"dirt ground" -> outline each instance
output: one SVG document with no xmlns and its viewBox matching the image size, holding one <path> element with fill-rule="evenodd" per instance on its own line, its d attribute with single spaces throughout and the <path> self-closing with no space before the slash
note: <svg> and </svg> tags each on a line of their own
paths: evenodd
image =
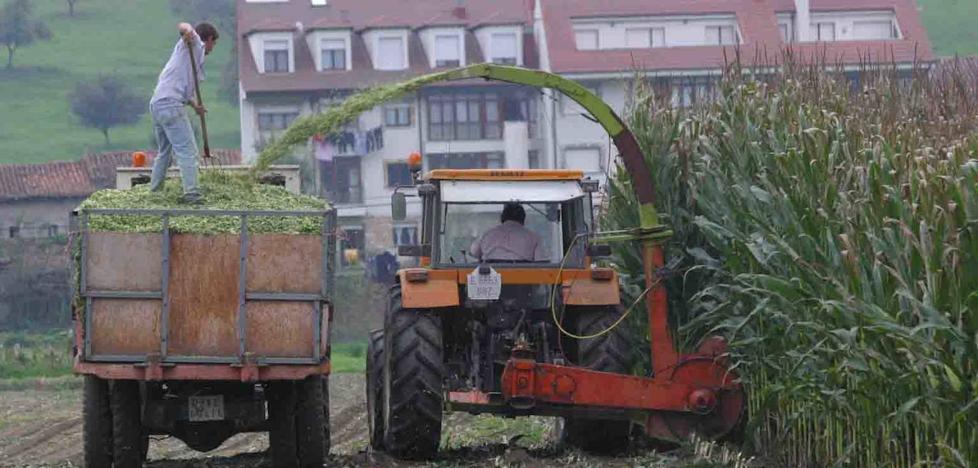
<svg viewBox="0 0 978 468">
<path fill-rule="evenodd" d="M 527 418 L 511 419 L 453 414 L 448 417 L 443 434 L 442 452 L 438 459 L 424 465 L 439 466 L 726 466 L 722 464 L 707 463 L 690 453 L 675 452 L 663 454 L 640 449 L 621 457 L 610 458 L 589 456 L 556 446 L 552 437 L 554 420 L 547 418 Z M 52 391 L 41 390 L 0 392 L 0 467 L 82 467 L 81 389 Z M 331 404 L 332 454 L 329 466 L 419 466 L 394 460 L 382 454 L 368 452 L 363 376 L 357 374 L 339 374 L 331 377 Z M 243 434 L 233 437 L 217 450 L 204 454 L 192 451 L 176 438 L 156 437 L 151 441 L 148 467 L 161 468 L 248 467 L 271 467 L 266 453 L 268 442 L 265 434 Z"/>
</svg>

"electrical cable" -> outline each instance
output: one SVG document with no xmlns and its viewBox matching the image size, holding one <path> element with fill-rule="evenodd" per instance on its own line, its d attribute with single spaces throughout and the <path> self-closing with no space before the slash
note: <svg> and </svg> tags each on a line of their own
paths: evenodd
<svg viewBox="0 0 978 468">
<path fill-rule="evenodd" d="M 589 335 L 578 335 L 568 331 L 563 327 L 557 315 L 555 298 L 557 289 L 560 285 L 562 275 L 567 259 L 580 238 L 588 236 L 585 234 L 580 234 L 575 236 L 561 262 L 553 285 L 551 291 L 549 304 L 555 325 L 561 333 L 569 337 L 580 340 L 596 338 L 607 334 L 619 326 L 630 314 L 634 309 L 650 292 L 655 287 L 659 285 L 659 279 L 655 280 L 652 285 L 645 289 L 627 309 L 622 314 L 615 322 L 606 329 L 600 332 Z M 570 286 L 573 288 L 573 281 Z"/>
</svg>

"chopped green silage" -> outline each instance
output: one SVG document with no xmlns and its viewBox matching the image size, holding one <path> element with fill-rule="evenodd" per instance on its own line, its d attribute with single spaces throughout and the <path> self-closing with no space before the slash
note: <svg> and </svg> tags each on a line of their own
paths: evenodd
<svg viewBox="0 0 978 468">
<path fill-rule="evenodd" d="M 201 192 L 205 198 L 201 205 L 191 205 L 179 202 L 182 191 L 179 181 L 169 181 L 161 192 L 150 192 L 146 185 L 127 190 L 103 190 L 95 193 L 80 205 L 80 209 L 194 209 L 203 212 L 211 210 L 264 211 L 322 211 L 330 208 L 326 201 L 309 196 L 292 194 L 282 187 L 259 184 L 253 178 L 216 171 L 208 171 L 201 174 Z M 248 219 L 249 233 L 318 234 L 322 228 L 322 218 L 310 216 L 299 217 L 255 216 Z M 176 233 L 211 234 L 239 233 L 240 218 L 233 216 L 194 216 L 171 216 L 169 223 L 170 231 Z M 93 231 L 110 232 L 153 233 L 162 231 L 162 222 L 159 216 L 101 215 L 90 215 L 89 229 Z"/>
</svg>

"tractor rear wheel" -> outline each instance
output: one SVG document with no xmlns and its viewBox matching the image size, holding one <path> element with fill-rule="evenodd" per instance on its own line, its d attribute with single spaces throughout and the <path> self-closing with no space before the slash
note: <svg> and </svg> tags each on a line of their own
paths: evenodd
<svg viewBox="0 0 978 468">
<path fill-rule="evenodd" d="M 383 371 L 384 333 L 383 329 L 370 331 L 367 351 L 365 376 L 366 380 L 366 396 L 370 446 L 373 450 L 380 451 L 384 449 L 383 439 L 384 435 L 383 414 Z"/>
<path fill-rule="evenodd" d="M 109 386 L 107 381 L 92 375 L 84 376 L 83 430 L 84 456 L 85 466 L 95 467 L 100 466 L 111 467 L 113 442 L 112 433 L 112 416 L 110 406 Z"/>
<path fill-rule="evenodd" d="M 444 370 L 441 321 L 437 315 L 427 311 L 401 308 L 400 289 L 394 287 L 385 320 L 383 405 L 384 409 L 384 445 L 388 453 L 398 458 L 411 459 L 430 459 L 437 454 L 441 436 L 441 427 L 443 412 L 443 386 Z"/>
<path fill-rule="evenodd" d="M 619 306 L 568 308 L 573 329 L 578 335 L 589 336 L 609 330 L 601 335 L 590 339 L 578 340 L 576 352 L 573 361 L 579 366 L 598 371 L 622 374 L 630 374 L 633 363 L 633 349 L 625 329 L 620 326 L 608 330 L 623 315 L 624 307 Z M 590 452 L 609 454 L 620 453 L 627 450 L 630 440 L 631 422 L 626 420 L 614 420 L 566 417 L 563 424 L 562 441 Z"/>
</svg>

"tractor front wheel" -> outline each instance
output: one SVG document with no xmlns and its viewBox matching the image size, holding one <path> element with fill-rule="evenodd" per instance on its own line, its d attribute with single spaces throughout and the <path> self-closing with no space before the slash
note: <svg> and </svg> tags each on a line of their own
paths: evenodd
<svg viewBox="0 0 978 468">
<path fill-rule="evenodd" d="M 573 361 L 579 366 L 598 371 L 622 374 L 630 374 L 633 362 L 633 349 L 625 329 L 621 326 L 610 328 L 624 313 L 624 308 L 620 306 L 568 308 L 567 312 L 573 329 L 577 335 L 588 336 L 606 331 L 598 337 L 578 341 L 576 352 Z M 627 450 L 630 440 L 631 422 L 626 420 L 614 420 L 565 417 L 561 437 L 563 442 L 589 452 L 608 454 L 620 453 Z"/>
<path fill-rule="evenodd" d="M 423 310 L 403 309 L 401 305 L 400 290 L 394 288 L 385 319 L 383 411 L 384 445 L 388 453 L 398 458 L 411 459 L 429 459 L 436 456 L 440 441 L 443 410 L 443 384 L 444 372 L 441 320 L 432 312 Z"/>
</svg>

